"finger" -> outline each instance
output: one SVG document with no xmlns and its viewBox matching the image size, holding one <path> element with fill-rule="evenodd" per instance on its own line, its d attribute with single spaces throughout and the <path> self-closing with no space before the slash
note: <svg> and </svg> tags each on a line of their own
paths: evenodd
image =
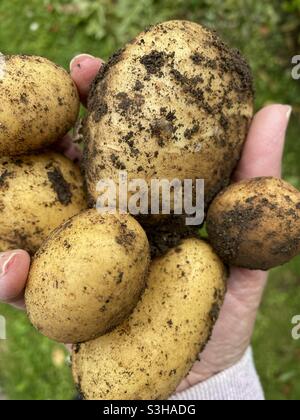
<svg viewBox="0 0 300 420">
<path fill-rule="evenodd" d="M 0 254 L 0 301 L 11 304 L 19 308 L 24 307 L 23 293 L 24 291 L 28 275 L 30 264 L 30 257 L 27 252 L 20 250 L 10 251 Z"/>
<path fill-rule="evenodd" d="M 92 81 L 94 80 L 100 69 L 103 64 L 103 62 L 100 58 L 96 58 L 90 55 L 86 54 L 82 54 L 77 56 L 71 61 L 70 66 L 71 77 L 72 77 L 77 87 L 82 103 L 86 105 L 88 95 Z"/>
<path fill-rule="evenodd" d="M 228 292 L 236 298 L 239 302 L 243 302 L 245 310 L 251 309 L 251 311 L 256 311 L 259 307 L 266 284 L 268 276 L 267 272 L 256 270 L 249 270 L 235 267 L 231 267 L 230 272 L 230 277 L 228 283 Z"/>
<path fill-rule="evenodd" d="M 254 118 L 248 135 L 241 159 L 234 176 L 234 181 L 262 176 L 270 176 L 281 177 L 281 165 L 286 132 L 292 109 L 289 105 L 270 105 L 258 112 Z"/>
<path fill-rule="evenodd" d="M 75 144 L 73 143 L 72 138 L 68 135 L 67 134 L 64 138 L 56 142 L 52 147 L 54 150 L 65 155 L 65 156 L 71 160 L 76 163 L 80 162 L 82 158 L 82 152 L 79 147 Z"/>
</svg>

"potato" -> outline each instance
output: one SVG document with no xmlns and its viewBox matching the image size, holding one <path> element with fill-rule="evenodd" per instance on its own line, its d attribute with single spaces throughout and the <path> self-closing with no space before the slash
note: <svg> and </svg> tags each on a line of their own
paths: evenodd
<svg viewBox="0 0 300 420">
<path fill-rule="evenodd" d="M 194 23 L 185 21 L 172 21 L 157 25 L 141 34 L 132 42 L 111 58 L 107 65 L 102 68 L 95 81 L 89 99 L 89 112 L 85 129 L 86 144 L 85 163 L 88 190 L 93 201 L 97 199 L 96 183 L 101 179 L 113 179 L 118 184 L 119 170 L 128 171 L 128 180 L 142 178 L 150 184 L 150 179 L 204 179 L 207 204 L 226 185 L 239 158 L 253 112 L 253 96 L 252 79 L 248 65 L 238 51 L 229 48 L 212 32 Z"/>
<path fill-rule="evenodd" d="M 88 210 L 66 222 L 63 226 L 56 230 L 35 256 L 30 273 L 26 293 L 26 305 L 29 317 L 32 323 L 41 333 L 54 340 L 66 343 L 76 343 L 94 338 L 113 328 L 121 322 L 131 313 L 145 287 L 145 281 L 149 266 L 149 246 L 146 235 L 138 223 L 129 215 L 115 215 L 109 214 L 101 215 L 95 210 Z"/>
<path fill-rule="evenodd" d="M 91 400 L 105 399 L 112 400 L 165 399 L 173 393 L 180 382 L 187 374 L 208 340 L 223 300 L 226 274 L 224 267 L 209 245 L 198 239 L 186 239 L 180 246 L 172 250 L 165 256 L 153 261 L 145 293 L 130 318 L 110 333 L 90 342 L 75 346 L 72 357 L 74 379 L 84 398 Z"/>
<path fill-rule="evenodd" d="M 50 152 L 39 155 L 30 155 L 12 158 L 0 158 L 0 252 L 18 248 L 24 249 L 32 254 L 38 249 L 49 233 L 63 222 L 87 207 L 83 184 L 83 179 L 77 166 L 66 158 L 56 153 Z"/>
<path fill-rule="evenodd" d="M 287 262 L 296 255 L 300 253 L 300 193 L 285 181 L 270 177 L 262 177 L 243 181 L 232 185 L 219 194 L 213 202 L 209 210 L 207 220 L 207 228 L 211 244 L 222 260 L 231 265 L 252 269 L 267 270 Z"/>
<path fill-rule="evenodd" d="M 4 156 L 11 155 L 18 155 L 44 148 L 65 135 L 74 124 L 77 118 L 79 109 L 79 99 L 76 87 L 72 80 L 65 70 L 44 58 L 32 56 L 2 56 L 0 76 L 0 155 Z"/>
</svg>

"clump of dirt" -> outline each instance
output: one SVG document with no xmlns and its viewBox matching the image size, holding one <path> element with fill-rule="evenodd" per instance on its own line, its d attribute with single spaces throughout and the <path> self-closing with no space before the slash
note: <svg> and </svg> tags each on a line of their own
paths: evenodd
<svg viewBox="0 0 300 420">
<path fill-rule="evenodd" d="M 113 165 L 116 169 L 121 170 L 125 170 L 126 168 L 125 164 L 123 163 L 117 155 L 113 153 L 110 157 Z"/>
<path fill-rule="evenodd" d="M 8 170 L 5 170 L 0 176 L 0 188 L 5 186 L 6 184 L 7 179 L 12 175 Z"/>
<path fill-rule="evenodd" d="M 71 187 L 69 183 L 65 180 L 63 175 L 60 169 L 56 168 L 52 168 L 54 169 L 47 171 L 47 175 L 52 187 L 55 192 L 60 203 L 66 206 L 70 204 L 72 201 L 72 196 Z"/>
<path fill-rule="evenodd" d="M 220 224 L 212 224 L 208 219 L 208 228 L 211 237 L 218 238 L 219 249 L 221 258 L 225 261 L 235 260 L 238 254 L 243 235 L 238 234 L 239 231 L 252 229 L 253 227 L 262 216 L 264 211 L 263 207 L 257 207 L 248 203 L 247 205 L 238 205 L 232 210 L 222 212 L 219 216 Z"/>
<path fill-rule="evenodd" d="M 161 70 L 165 63 L 166 56 L 164 52 L 153 51 L 149 54 L 144 56 L 140 59 L 141 65 L 142 63 L 145 67 L 149 75 L 159 75 L 161 74 Z"/>
<path fill-rule="evenodd" d="M 133 230 L 128 229 L 128 227 L 126 223 L 121 223 L 120 225 L 119 234 L 115 239 L 117 243 L 118 244 L 122 246 L 128 251 L 133 246 L 136 239 L 136 235 Z"/>
<path fill-rule="evenodd" d="M 133 106 L 133 101 L 126 92 L 121 92 L 116 95 L 117 100 L 119 101 L 118 106 L 119 111 L 121 115 L 125 116 L 128 112 Z"/>
<path fill-rule="evenodd" d="M 189 140 L 191 140 L 195 134 L 197 134 L 199 131 L 200 127 L 198 123 L 195 123 L 193 127 L 191 128 L 186 129 L 184 133 L 184 137 Z"/>
</svg>

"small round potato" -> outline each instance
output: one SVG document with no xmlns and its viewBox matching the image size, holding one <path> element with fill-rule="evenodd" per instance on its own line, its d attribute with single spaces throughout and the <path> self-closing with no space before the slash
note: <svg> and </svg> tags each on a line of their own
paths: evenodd
<svg viewBox="0 0 300 420">
<path fill-rule="evenodd" d="M 167 180 L 204 179 L 207 204 L 227 184 L 239 158 L 253 113 L 253 92 L 251 72 L 247 63 L 238 51 L 231 49 L 222 42 L 216 34 L 195 23 L 184 21 L 172 21 L 160 24 L 142 33 L 122 50 L 111 58 L 107 65 L 103 66 L 92 88 L 89 100 L 89 113 L 86 124 L 86 140 L 85 163 L 88 190 L 92 199 L 97 200 L 96 184 L 102 179 L 112 179 L 118 184 L 120 171 L 127 171 L 129 181 L 138 178 L 146 180 L 149 186 L 152 179 Z"/>
<path fill-rule="evenodd" d="M 100 214 L 95 210 L 89 210 L 74 217 L 56 230 L 35 256 L 29 276 L 28 284 L 26 290 L 26 305 L 29 317 L 32 323 L 41 333 L 54 340 L 65 343 L 77 343 L 95 338 L 111 329 L 124 320 L 131 313 L 144 289 L 150 261 L 149 252 L 149 246 L 146 235 L 140 225 L 129 215 Z"/>
<path fill-rule="evenodd" d="M 210 207 L 207 219 L 207 228 L 211 244 L 223 261 L 231 265 L 252 269 L 267 270 L 285 263 L 295 256 L 300 253 L 300 194 L 293 186 L 282 180 L 270 177 L 247 180 L 231 185 L 217 196 Z"/>
<path fill-rule="evenodd" d="M 51 144 L 58 139 L 63 137 L 75 123 L 79 112 L 79 99 L 77 90 L 73 81 L 64 69 L 44 58 L 32 56 L 19 56 L 1 56 L 0 65 L 0 155 L 5 156 L 23 154 L 43 148 Z"/>
<path fill-rule="evenodd" d="M 68 159 L 57 153 L 50 152 L 39 155 L 30 155 L 0 159 L 0 252 L 19 248 L 24 249 L 33 254 L 51 232 L 62 223 L 87 207 L 83 178 L 77 166 Z"/>
<path fill-rule="evenodd" d="M 155 400 L 168 398 L 187 374 L 208 340 L 222 304 L 225 291 L 226 271 L 222 263 L 208 244 L 198 239 L 188 239 L 164 256 L 153 261 L 150 270 L 146 291 L 130 318 L 110 333 L 90 342 L 75 346 L 72 358 L 74 379 L 84 398 L 90 400 L 106 399 L 111 400 Z"/>
</svg>

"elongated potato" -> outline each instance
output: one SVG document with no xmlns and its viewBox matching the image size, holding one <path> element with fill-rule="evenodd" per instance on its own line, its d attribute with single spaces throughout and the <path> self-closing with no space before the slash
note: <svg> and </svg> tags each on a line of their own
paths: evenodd
<svg viewBox="0 0 300 420">
<path fill-rule="evenodd" d="M 130 400 L 141 399 L 165 399 L 173 393 L 181 380 L 185 377 L 208 340 L 223 300 L 226 274 L 224 266 L 208 244 L 197 239 L 188 239 L 183 242 L 180 247 L 173 249 L 165 256 L 156 260 L 152 263 L 146 291 L 130 318 L 112 332 L 94 341 L 75 346 L 72 358 L 74 379 L 85 399 L 126 399 Z"/>
<path fill-rule="evenodd" d="M 75 343 L 92 339 L 104 333 L 120 323 L 130 314 L 144 289 L 150 261 L 149 252 L 149 246 L 146 235 L 138 223 L 130 215 L 101 215 L 95 210 L 89 210 L 72 218 L 53 233 L 35 256 L 30 272 L 25 296 L 28 315 L 33 325 L 43 334 L 54 340 L 65 343 Z"/>
<path fill-rule="evenodd" d="M 0 62 L 0 156 L 25 154 L 45 147 L 64 136 L 74 124 L 77 118 L 79 110 L 79 98 L 75 84 L 65 70 L 46 59 L 41 57 L 20 55 L 12 56 L 2 56 Z"/>
<path fill-rule="evenodd" d="M 228 183 L 230 176 L 238 161 L 253 113 L 253 93 L 251 72 L 245 59 L 236 51 L 225 45 L 216 34 L 195 23 L 183 21 L 172 21 L 157 25 L 142 33 L 118 53 L 101 69 L 92 89 L 89 100 L 89 113 L 86 125 L 86 140 L 85 163 L 88 189 L 93 201 L 97 200 L 96 184 L 101 179 L 113 179 L 118 185 L 119 171 L 127 171 L 129 180 L 139 178 L 145 179 L 150 187 L 151 179 L 166 179 L 170 181 L 174 179 L 205 179 L 205 196 L 207 204 Z"/>
<path fill-rule="evenodd" d="M 39 155 L 29 155 L 16 158 L 0 158 L 0 252 L 19 248 L 24 249 L 33 254 L 40 246 L 53 229 L 57 227 L 63 222 L 87 207 L 82 177 L 79 168 L 72 162 L 59 154 L 50 152 Z"/>
<path fill-rule="evenodd" d="M 291 185 L 280 179 L 269 177 L 260 177 L 233 184 L 218 195 L 210 206 L 207 219 L 207 228 L 211 244 L 223 261 L 229 264 L 250 269 L 265 270 L 284 264 L 300 253 L 300 192 Z"/>
</svg>

